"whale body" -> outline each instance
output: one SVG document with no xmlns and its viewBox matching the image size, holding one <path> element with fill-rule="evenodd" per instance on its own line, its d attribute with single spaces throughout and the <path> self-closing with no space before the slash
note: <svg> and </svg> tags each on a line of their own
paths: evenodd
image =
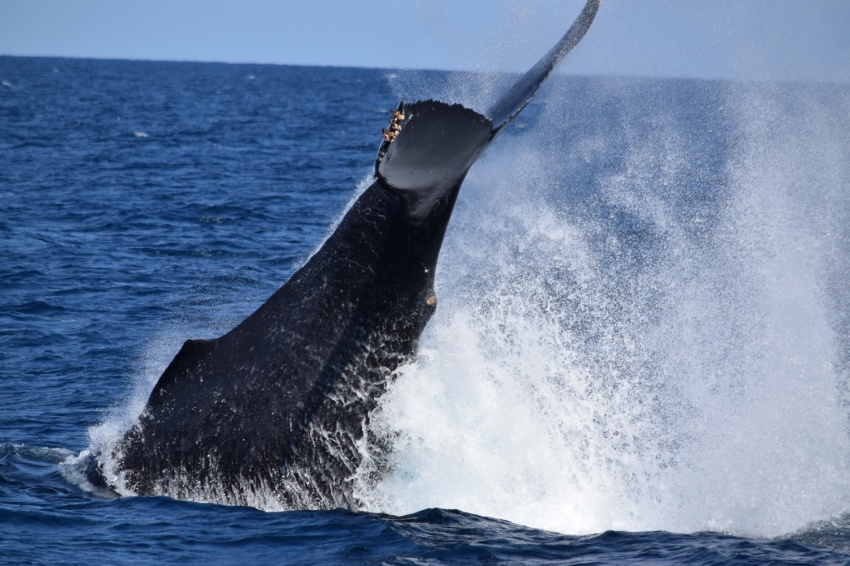
<svg viewBox="0 0 850 566">
<path fill-rule="evenodd" d="M 398 367 L 414 358 L 420 337 L 437 304 L 434 280 L 440 249 L 462 182 L 475 161 L 509 122 L 526 106 L 559 61 L 583 37 L 596 15 L 599 0 L 589 0 L 565 36 L 484 114 L 455 104 L 431 100 L 399 105 L 383 137 L 375 167 L 375 182 L 360 196 L 322 247 L 276 292 L 248 318 L 218 339 L 186 341 L 156 384 L 138 421 L 127 431 L 110 454 L 98 454 L 89 470 L 98 484 L 121 487 L 139 495 L 167 495 L 249 505 L 255 492 L 270 493 L 283 509 L 356 508 L 351 479 L 360 464 L 367 420 Z M 105 474 L 107 455 L 112 464 Z"/>
</svg>

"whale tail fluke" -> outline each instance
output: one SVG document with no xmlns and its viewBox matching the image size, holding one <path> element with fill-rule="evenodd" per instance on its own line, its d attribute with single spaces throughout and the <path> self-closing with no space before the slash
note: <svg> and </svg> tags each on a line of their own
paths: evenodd
<svg viewBox="0 0 850 566">
<path fill-rule="evenodd" d="M 383 140 L 375 165 L 375 177 L 387 188 L 417 203 L 417 207 L 424 211 L 431 205 L 461 183 L 470 168 L 487 146 L 529 103 L 557 64 L 584 36 L 593 22 L 601 0 L 588 0 L 580 14 L 565 35 L 483 115 L 461 105 L 429 100 L 406 104 L 402 101 L 394 111 L 388 127 L 383 131 Z"/>
<path fill-rule="evenodd" d="M 490 142 L 492 131 L 492 122 L 482 115 L 459 104 L 452 104 L 431 100 L 427 100 L 406 105 L 402 103 L 394 112 L 389 128 L 384 131 L 384 141 L 379 152 L 375 168 L 375 176 L 384 187 L 413 201 L 425 210 L 434 199 L 439 199 L 461 183 L 469 169 Z"/>
<path fill-rule="evenodd" d="M 375 165 L 376 182 L 359 196 L 326 242 L 271 298 L 231 331 L 213 340 L 188 340 L 162 374 L 136 423 L 125 433 L 110 455 L 116 463 L 106 470 L 121 477 L 122 487 L 141 495 L 165 494 L 245 505 L 264 499 L 286 508 L 330 508 L 353 505 L 355 496 L 349 479 L 361 463 L 365 423 L 400 366 L 414 357 L 422 333 L 435 308 L 434 278 L 439 252 L 458 192 L 469 169 L 504 126 L 526 106 L 560 59 L 582 38 L 597 12 L 598 0 L 590 0 L 567 34 L 485 114 L 454 104 L 429 100 L 397 106 L 387 129 Z M 97 456 L 87 461 L 85 472 L 94 487 L 110 486 Z"/>
</svg>

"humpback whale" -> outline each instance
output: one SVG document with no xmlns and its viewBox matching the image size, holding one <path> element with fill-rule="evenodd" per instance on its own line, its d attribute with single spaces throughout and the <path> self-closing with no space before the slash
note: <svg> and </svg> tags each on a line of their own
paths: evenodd
<svg viewBox="0 0 850 566">
<path fill-rule="evenodd" d="M 483 114 L 458 104 L 429 100 L 399 104 L 382 136 L 372 183 L 353 204 L 326 242 L 291 278 L 249 317 L 221 337 L 209 340 L 187 340 L 156 383 L 139 418 L 108 454 L 97 454 L 88 468 L 93 482 L 141 495 L 161 495 L 250 505 L 253 493 L 261 490 L 287 509 L 356 508 L 351 479 L 361 462 L 366 422 L 397 368 L 415 357 L 419 338 L 437 306 L 434 284 L 439 251 L 463 180 L 474 163 L 493 140 L 523 110 L 558 63 L 585 35 L 597 12 L 600 0 L 589 0 L 566 34 Z"/>
</svg>

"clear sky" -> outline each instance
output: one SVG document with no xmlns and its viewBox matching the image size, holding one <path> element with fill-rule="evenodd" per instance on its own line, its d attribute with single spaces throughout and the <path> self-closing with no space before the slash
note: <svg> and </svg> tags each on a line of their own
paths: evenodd
<svg viewBox="0 0 850 566">
<path fill-rule="evenodd" d="M 301 64 L 409 68 L 525 70 L 564 32 L 583 4 L 583 0 L 199 0 L 0 0 L 0 54 Z M 568 64 L 568 72 L 601 75 L 708 77 L 850 82 L 850 0 L 604 0 L 595 24 Z"/>
</svg>

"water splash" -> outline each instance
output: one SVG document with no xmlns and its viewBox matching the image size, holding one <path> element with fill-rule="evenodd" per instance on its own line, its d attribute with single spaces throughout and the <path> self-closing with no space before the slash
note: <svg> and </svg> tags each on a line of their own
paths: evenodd
<svg viewBox="0 0 850 566">
<path fill-rule="evenodd" d="M 578 81 L 542 102 L 529 134 L 516 136 L 485 159 L 470 175 L 444 249 L 438 279 L 441 307 L 424 335 L 420 359 L 402 372 L 371 422 L 371 433 L 394 447 L 386 461 L 363 463 L 364 479 L 377 465 L 390 471 L 377 485 L 362 479 L 359 494 L 366 508 L 400 514 L 431 506 L 455 508 L 573 534 L 615 529 L 693 532 L 705 529 L 775 536 L 850 510 L 847 386 L 848 228 L 850 173 L 847 167 L 850 93 L 839 88 L 705 83 Z"/>
</svg>

